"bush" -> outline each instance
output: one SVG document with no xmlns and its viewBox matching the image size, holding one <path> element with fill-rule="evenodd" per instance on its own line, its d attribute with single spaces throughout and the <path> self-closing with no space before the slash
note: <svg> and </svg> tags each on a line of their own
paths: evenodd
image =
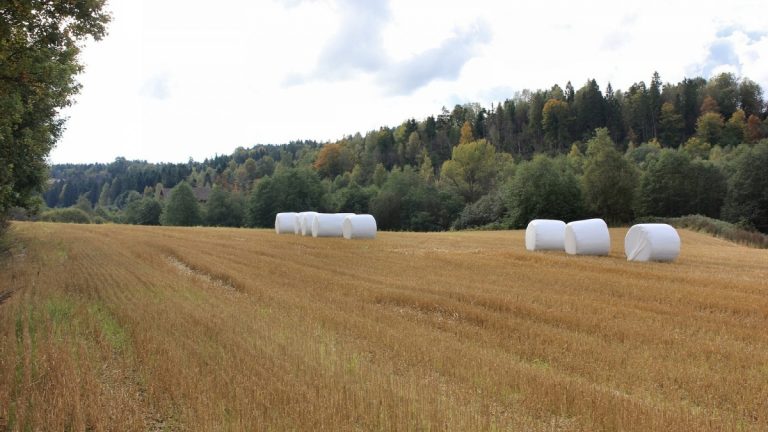
<svg viewBox="0 0 768 432">
<path fill-rule="evenodd" d="M 378 195 L 370 200 L 370 211 L 376 218 L 378 227 L 383 230 L 436 231 L 447 229 L 463 205 L 462 199 L 456 194 L 448 190 L 441 190 L 429 183 L 414 170 L 409 165 L 400 170 L 396 169 L 391 172 L 384 183 Z"/>
<path fill-rule="evenodd" d="M 686 229 L 707 233 L 723 239 L 748 246 L 765 249 L 768 249 L 768 235 L 734 224 L 728 222 L 699 215 L 689 215 L 681 217 L 671 218 L 648 217 L 638 218 L 634 223 L 666 223 L 677 228 Z"/>
<path fill-rule="evenodd" d="M 40 216 L 40 220 L 48 222 L 68 223 L 87 224 L 91 223 L 89 215 L 79 208 L 64 208 L 62 209 L 54 209 L 43 212 Z"/>
<path fill-rule="evenodd" d="M 732 172 L 728 184 L 728 193 L 723 211 L 724 218 L 732 222 L 737 222 L 753 226 L 763 233 L 768 233 L 768 175 L 766 175 L 766 167 L 768 167 L 768 140 L 764 140 L 753 146 L 740 146 L 738 153 L 732 163 Z"/>
<path fill-rule="evenodd" d="M 570 170 L 564 157 L 553 159 L 539 154 L 532 161 L 524 163 L 518 168 L 515 176 L 510 184 L 506 187 L 505 196 L 511 226 L 517 228 L 525 227 L 530 220 L 540 218 L 547 218 L 563 220 L 571 220 L 576 219 L 582 215 L 582 201 L 577 179 Z"/>
<path fill-rule="evenodd" d="M 246 225 L 253 227 L 272 227 L 277 212 L 319 210 L 322 202 L 325 191 L 315 171 L 301 168 L 291 168 L 277 170 L 272 177 L 266 177 L 258 181 L 247 202 L 246 217 Z"/>
<path fill-rule="evenodd" d="M 718 167 L 707 161 L 698 160 L 694 161 L 685 153 L 673 150 L 666 149 L 661 151 L 658 158 L 649 163 L 648 167 L 641 177 L 636 209 L 638 215 L 651 215 L 663 217 L 673 217 L 691 214 L 702 214 L 712 217 L 718 217 L 726 194 L 726 184 L 725 179 Z"/>
<path fill-rule="evenodd" d="M 126 223 L 138 225 L 160 225 L 160 220 L 163 208 L 160 203 L 153 198 L 143 198 L 139 200 L 130 202 L 127 206 L 125 212 L 125 219 Z"/>
<path fill-rule="evenodd" d="M 194 226 L 202 224 L 202 218 L 200 214 L 200 209 L 191 187 L 184 182 L 182 182 L 172 189 L 169 196 L 163 213 L 161 219 L 162 225 L 183 226 Z"/>
<path fill-rule="evenodd" d="M 501 193 L 497 192 L 493 192 L 485 195 L 475 202 L 464 207 L 458 218 L 452 223 L 452 229 L 464 229 L 483 226 L 499 222 L 507 211 Z"/>
</svg>

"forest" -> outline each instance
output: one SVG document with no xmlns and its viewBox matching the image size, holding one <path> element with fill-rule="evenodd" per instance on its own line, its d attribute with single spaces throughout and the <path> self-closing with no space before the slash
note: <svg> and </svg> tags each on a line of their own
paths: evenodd
<svg viewBox="0 0 768 432">
<path fill-rule="evenodd" d="M 688 77 L 677 83 L 664 83 L 656 72 L 648 84 L 641 80 L 625 90 L 614 90 L 609 82 L 603 91 L 593 78 L 577 89 L 570 83 L 545 90 L 522 90 L 509 99 L 487 108 L 474 103 L 456 106 L 421 120 L 409 119 L 396 126 L 348 135 L 334 142 L 298 141 L 285 144 L 260 144 L 203 160 L 174 164 L 119 159 L 107 164 L 52 165 L 39 207 L 39 219 L 104 223 L 270 227 L 277 211 L 312 211 L 373 213 L 381 229 L 423 231 L 476 228 L 521 228 L 532 218 L 572 219 L 599 215 L 615 225 L 646 217 L 672 217 L 697 214 L 733 222 L 744 228 L 768 232 L 768 114 L 760 85 L 749 79 L 724 72 L 709 79 Z M 211 189 L 204 203 L 195 199 L 193 188 Z M 14 217 L 27 217 L 21 210 Z"/>
</svg>

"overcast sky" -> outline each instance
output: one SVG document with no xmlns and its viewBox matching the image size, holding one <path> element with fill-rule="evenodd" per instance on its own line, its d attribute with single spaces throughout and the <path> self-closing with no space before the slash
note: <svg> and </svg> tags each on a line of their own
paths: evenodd
<svg viewBox="0 0 768 432">
<path fill-rule="evenodd" d="M 119 156 L 162 163 L 200 159 L 261 143 L 284 143 L 296 139 L 332 140 L 385 125 L 394 126 L 409 118 L 421 119 L 457 104 L 478 102 L 485 106 L 512 97 L 517 90 L 564 86 L 569 79 L 577 89 L 589 78 L 595 78 L 603 90 L 609 81 L 615 89 L 625 89 L 635 81 L 648 81 L 656 69 L 665 83 L 727 70 L 752 79 L 768 90 L 768 28 L 763 0 L 735 1 L 657 1 L 367 0 L 221 0 L 214 2 L 182 0 L 110 0 L 108 8 L 113 14 L 109 35 L 99 43 L 90 43 L 81 55 L 87 70 L 78 79 L 84 85 L 75 105 L 63 113 L 69 117 L 65 134 L 51 154 L 50 162 L 108 162 Z"/>
</svg>

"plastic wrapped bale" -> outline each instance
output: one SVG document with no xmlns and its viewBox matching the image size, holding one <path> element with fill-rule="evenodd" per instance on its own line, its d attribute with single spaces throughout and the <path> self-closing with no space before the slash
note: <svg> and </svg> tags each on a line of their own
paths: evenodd
<svg viewBox="0 0 768 432">
<path fill-rule="evenodd" d="M 318 214 L 317 212 L 303 212 L 300 214 L 299 229 L 299 234 L 306 236 L 311 236 L 311 226 L 314 216 Z"/>
<path fill-rule="evenodd" d="M 566 253 L 574 255 L 608 255 L 610 252 L 610 236 L 607 225 L 603 219 L 589 219 L 585 220 L 571 222 L 566 225 L 564 241 L 564 248 Z"/>
<path fill-rule="evenodd" d="M 377 230 L 377 226 L 375 218 L 372 215 L 366 214 L 354 215 L 348 216 L 343 220 L 342 227 L 342 234 L 345 239 L 368 239 L 375 238 Z"/>
<path fill-rule="evenodd" d="M 354 213 L 339 213 L 329 214 L 319 213 L 314 215 L 311 226 L 311 232 L 313 237 L 339 237 L 343 236 L 342 227 L 345 218 L 348 216 L 354 215 Z"/>
<path fill-rule="evenodd" d="M 564 250 L 564 242 L 566 225 L 564 221 L 543 219 L 537 219 L 530 222 L 526 228 L 525 239 L 525 243 L 526 249 L 530 251 L 545 250 Z"/>
<path fill-rule="evenodd" d="M 667 224 L 637 224 L 630 228 L 625 237 L 625 252 L 628 261 L 674 261 L 679 255 L 680 251 L 681 241 L 676 229 Z"/>
<path fill-rule="evenodd" d="M 298 218 L 298 214 L 295 212 L 282 212 L 277 214 L 275 220 L 275 230 L 277 234 L 294 234 L 297 223 Z"/>
</svg>

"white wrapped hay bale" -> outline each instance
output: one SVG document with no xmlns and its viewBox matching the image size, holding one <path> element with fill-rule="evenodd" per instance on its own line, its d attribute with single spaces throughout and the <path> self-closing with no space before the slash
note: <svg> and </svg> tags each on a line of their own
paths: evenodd
<svg viewBox="0 0 768 432">
<path fill-rule="evenodd" d="M 564 221 L 543 219 L 537 219 L 530 222 L 526 228 L 525 239 L 525 243 L 526 249 L 530 251 L 543 250 L 564 250 L 564 242 L 566 225 Z"/>
<path fill-rule="evenodd" d="M 352 215 L 348 216 L 343 220 L 342 227 L 342 233 L 344 238 L 347 239 L 375 238 L 377 230 L 377 226 L 375 218 L 371 215 L 367 214 L 363 214 L 359 215 Z"/>
<path fill-rule="evenodd" d="M 311 236 L 311 226 L 314 216 L 318 214 L 317 212 L 300 212 L 299 229 L 299 234 L 303 236 Z"/>
<path fill-rule="evenodd" d="M 340 237 L 343 235 L 342 226 L 344 219 L 348 216 L 354 215 L 354 213 L 337 213 L 331 214 L 319 213 L 314 216 L 311 225 L 311 233 L 313 237 Z"/>
<path fill-rule="evenodd" d="M 628 261 L 672 261 L 678 257 L 681 243 L 680 238 L 675 228 L 667 224 L 637 224 L 630 228 L 625 237 L 625 252 Z"/>
<path fill-rule="evenodd" d="M 275 220 L 275 230 L 277 234 L 291 234 L 295 233 L 298 218 L 298 214 L 295 212 L 282 212 L 277 214 Z"/>
<path fill-rule="evenodd" d="M 610 251 L 610 236 L 607 225 L 603 219 L 589 219 L 585 220 L 571 222 L 566 225 L 564 241 L 564 248 L 566 253 L 574 255 L 608 255 Z"/>
</svg>

